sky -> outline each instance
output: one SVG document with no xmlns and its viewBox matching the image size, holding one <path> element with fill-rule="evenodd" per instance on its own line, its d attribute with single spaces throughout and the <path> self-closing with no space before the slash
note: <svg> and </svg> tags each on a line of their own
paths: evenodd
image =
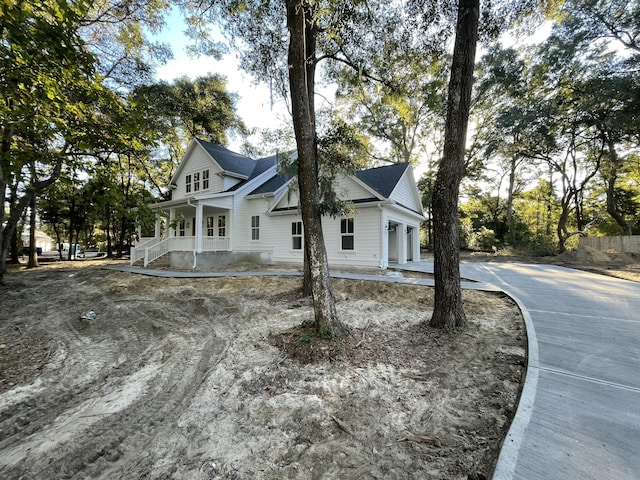
<svg viewBox="0 0 640 480">
<path fill-rule="evenodd" d="M 227 79 L 227 87 L 229 92 L 238 94 L 237 113 L 248 128 L 274 128 L 279 126 L 290 118 L 284 100 L 275 92 L 273 96 L 274 103 L 272 110 L 271 97 L 268 85 L 255 82 L 252 77 L 241 69 L 235 53 L 227 53 L 220 61 L 210 57 L 194 57 L 186 52 L 190 41 L 185 33 L 186 26 L 179 11 L 174 9 L 162 31 L 153 38 L 168 44 L 172 47 L 174 59 L 157 69 L 156 77 L 160 80 L 170 81 L 185 75 L 192 79 L 210 73 L 223 74 Z M 549 34 L 550 24 L 545 24 L 531 37 L 509 38 L 502 39 L 505 46 L 512 46 L 516 43 L 538 43 Z M 238 153 L 241 149 L 241 139 L 231 137 L 228 148 Z M 418 180 L 428 167 L 425 161 L 415 166 L 415 175 Z M 331 89 L 322 90 L 323 99 L 332 97 Z M 479 48 L 476 61 L 483 53 L 483 49 Z M 222 38 L 221 33 L 216 33 Z"/>
<path fill-rule="evenodd" d="M 286 118 L 287 112 L 285 103 L 276 93 L 273 97 L 274 102 L 272 111 L 269 86 L 263 83 L 256 83 L 251 76 L 240 68 L 238 59 L 234 53 L 225 54 L 222 60 L 204 56 L 194 57 L 187 53 L 187 47 L 190 42 L 185 33 L 186 26 L 179 12 L 174 10 L 160 34 L 154 37 L 159 41 L 167 43 L 172 47 L 174 59 L 157 68 L 156 78 L 160 80 L 169 81 L 185 75 L 191 79 L 211 73 L 220 74 L 226 77 L 228 92 L 238 94 L 237 113 L 248 128 L 267 128 L 277 126 L 274 121 L 275 117 Z M 240 140 L 231 138 L 229 148 L 236 151 L 240 150 Z"/>
</svg>

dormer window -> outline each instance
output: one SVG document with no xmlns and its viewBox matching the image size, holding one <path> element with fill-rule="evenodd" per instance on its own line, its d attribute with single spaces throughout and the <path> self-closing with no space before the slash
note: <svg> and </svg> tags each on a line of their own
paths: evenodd
<svg viewBox="0 0 640 480">
<path fill-rule="evenodd" d="M 192 188 L 192 183 L 191 185 L 192 180 L 192 176 L 190 174 L 185 176 L 185 189 L 186 193 L 190 193 Z"/>
</svg>

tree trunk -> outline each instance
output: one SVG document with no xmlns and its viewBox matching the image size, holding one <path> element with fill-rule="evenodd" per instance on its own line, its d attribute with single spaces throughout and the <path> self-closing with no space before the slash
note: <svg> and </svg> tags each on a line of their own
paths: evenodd
<svg viewBox="0 0 640 480">
<path fill-rule="evenodd" d="M 448 93 L 448 99 L 443 156 L 439 166 L 435 185 L 433 202 L 434 218 L 434 258 L 435 300 L 431 326 L 451 330 L 464 327 L 466 323 L 460 283 L 459 258 L 458 207 L 459 188 L 465 169 L 465 147 L 472 88 L 479 15 L 479 0 L 459 0 L 456 33 Z"/>
<path fill-rule="evenodd" d="M 513 199 L 515 184 L 517 161 L 515 157 L 511 158 L 509 177 L 508 193 L 507 204 L 507 222 L 509 233 L 511 245 L 514 246 L 516 245 L 516 238 L 515 223 L 513 213 Z"/>
<path fill-rule="evenodd" d="M 563 212 L 560 217 L 557 229 L 558 242 L 557 246 L 558 254 L 563 254 L 566 250 L 565 242 L 567 238 L 566 231 L 566 223 L 567 221 Z"/>
<path fill-rule="evenodd" d="M 617 154 L 613 140 L 608 135 L 607 140 L 611 166 L 610 173 L 605 181 L 607 186 L 606 193 L 606 198 L 607 212 L 623 230 L 623 235 L 631 235 L 632 233 L 631 227 L 624 217 L 617 208 L 615 196 L 615 186 L 617 179 L 617 174 L 619 162 L 619 158 Z"/>
<path fill-rule="evenodd" d="M 9 254 L 10 258 L 9 263 L 14 264 L 18 264 L 22 249 L 21 235 L 24 228 L 25 220 L 22 216 L 19 220 L 19 224 L 12 233 L 10 240 L 10 250 Z M 10 212 L 16 207 L 18 200 L 18 193 L 17 191 L 18 185 L 16 181 L 10 188 Z"/>
<path fill-rule="evenodd" d="M 559 255 L 560 254 L 567 250 L 566 249 L 566 242 L 569 237 L 569 233 L 567 225 L 568 223 L 570 212 L 570 206 L 574 193 L 570 191 L 562 200 L 561 209 L 561 213 L 559 218 L 556 232 L 558 237 L 558 244 L 557 246 Z"/>
<path fill-rule="evenodd" d="M 321 216 L 317 208 L 319 198 L 317 168 L 317 151 L 315 121 L 313 103 L 315 63 L 315 27 L 312 23 L 312 12 L 308 2 L 296 0 L 286 0 L 287 14 L 287 25 L 290 35 L 288 58 L 292 113 L 298 154 L 298 178 L 304 233 L 304 240 L 308 254 L 310 278 L 314 307 L 316 332 L 322 336 L 336 336 L 348 334 L 350 330 L 338 320 L 331 283 L 321 221 Z"/>
<path fill-rule="evenodd" d="M 107 257 L 112 259 L 113 255 L 112 237 L 111 234 L 111 215 L 109 215 L 107 221 L 105 233 L 106 233 L 107 247 Z"/>
<path fill-rule="evenodd" d="M 56 237 L 57 248 L 59 259 L 61 262 L 63 260 L 62 253 L 62 238 L 60 233 L 56 222 L 53 222 L 52 226 L 53 226 L 54 233 Z"/>
<path fill-rule="evenodd" d="M 117 238 L 117 257 L 122 259 L 124 248 L 124 244 L 126 232 L 126 219 L 124 213 L 120 219 L 120 228 L 119 235 Z"/>
<path fill-rule="evenodd" d="M 23 196 L 16 201 L 15 208 L 10 210 L 9 217 L 5 219 L 4 214 L 5 188 L 3 188 L 0 197 L 3 201 L 0 210 L 4 210 L 0 214 L 0 218 L 4 223 L 0 222 L 0 284 L 4 283 L 4 274 L 6 270 L 6 257 L 9 247 L 9 241 L 16 229 L 19 220 L 22 216 L 30 202 L 32 196 L 46 189 L 60 177 L 62 166 L 62 162 L 60 159 L 54 166 L 51 174 L 49 178 L 33 183 L 27 188 Z M 0 187 L 6 186 L 5 174 L 0 165 Z M 0 160 L 0 164 L 8 152 L 8 149 L 5 153 L 4 137 L 3 139 Z"/>
<path fill-rule="evenodd" d="M 21 253 L 21 235 L 19 235 L 23 227 L 21 227 L 14 230 L 10 240 L 9 263 L 14 265 L 19 263 L 19 258 L 22 254 Z M 23 226 L 24 226 L 24 222 L 21 222 Z"/>
<path fill-rule="evenodd" d="M 76 211 L 76 206 L 75 197 L 72 197 L 69 208 L 69 248 L 67 256 L 67 260 L 70 261 L 72 260 L 72 256 L 74 241 L 74 235 L 73 237 L 75 219 Z"/>
<path fill-rule="evenodd" d="M 36 206 L 37 202 L 35 194 L 30 203 L 30 232 L 29 251 L 29 255 L 27 268 L 32 268 L 39 267 L 37 251 L 36 240 Z"/>
<path fill-rule="evenodd" d="M 309 259 L 309 252 L 307 246 L 307 242 L 304 242 L 304 249 L 303 272 L 303 295 L 306 297 L 312 297 L 311 273 Z"/>
</svg>

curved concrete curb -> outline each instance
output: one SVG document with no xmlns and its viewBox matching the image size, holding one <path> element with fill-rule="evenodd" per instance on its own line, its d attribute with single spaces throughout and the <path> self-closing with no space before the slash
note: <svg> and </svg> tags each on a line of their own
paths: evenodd
<svg viewBox="0 0 640 480">
<path fill-rule="evenodd" d="M 515 469 L 523 438 L 531 417 L 537 390 L 539 371 L 538 342 L 534 326 L 529 312 L 520 300 L 515 296 L 503 290 L 505 294 L 515 301 L 523 315 L 528 342 L 527 363 L 525 380 L 518 403 L 517 409 L 502 445 L 492 478 L 496 480 L 509 480 L 515 477 Z"/>
</svg>

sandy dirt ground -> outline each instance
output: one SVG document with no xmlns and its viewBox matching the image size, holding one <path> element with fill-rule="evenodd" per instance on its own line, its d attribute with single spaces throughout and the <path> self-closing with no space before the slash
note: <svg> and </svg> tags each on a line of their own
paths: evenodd
<svg viewBox="0 0 640 480">
<path fill-rule="evenodd" d="M 469 326 L 464 332 L 449 334 L 426 327 L 433 305 L 433 290 L 426 287 L 340 280 L 334 283 L 340 318 L 353 328 L 353 337 L 335 343 L 315 338 L 302 325 L 312 319 L 311 303 L 300 295 L 298 277 L 195 279 L 160 279 L 102 269 L 106 261 L 57 262 L 37 269 L 13 269 L 6 277 L 7 284 L 0 289 L 0 479 L 60 479 L 64 478 L 147 479 L 481 479 L 489 477 L 515 408 L 526 370 L 526 336 L 520 312 L 508 298 L 498 294 L 466 291 L 464 297 Z M 635 257 L 589 252 L 569 252 L 563 256 L 539 260 L 640 279 L 640 269 Z M 471 255 L 462 261 L 532 261 L 524 258 Z"/>
</svg>

